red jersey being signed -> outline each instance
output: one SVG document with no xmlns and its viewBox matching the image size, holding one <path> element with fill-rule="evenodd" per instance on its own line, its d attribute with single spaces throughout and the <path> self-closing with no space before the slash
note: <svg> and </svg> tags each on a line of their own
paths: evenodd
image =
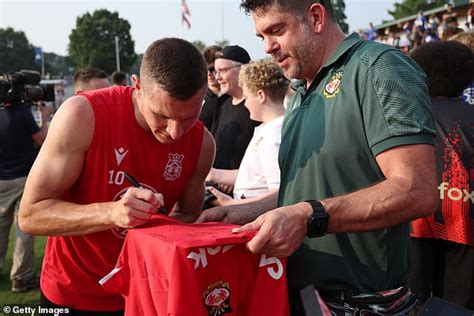
<svg viewBox="0 0 474 316">
<path fill-rule="evenodd" d="M 232 234 L 231 230 L 235 225 L 219 223 L 185 224 L 164 217 L 143 228 L 130 230 L 115 269 L 101 281 L 104 287 L 125 297 L 126 305 L 126 315 L 184 315 L 203 316 L 230 315 L 289 315 L 286 276 L 286 259 L 249 253 L 244 244 L 252 238 L 255 233 L 246 233 Z"/>
</svg>

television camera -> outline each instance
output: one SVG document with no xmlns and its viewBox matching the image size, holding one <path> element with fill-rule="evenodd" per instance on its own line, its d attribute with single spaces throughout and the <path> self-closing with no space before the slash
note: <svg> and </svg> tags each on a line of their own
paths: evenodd
<svg viewBox="0 0 474 316">
<path fill-rule="evenodd" d="M 43 101 L 47 102 L 55 100 L 55 90 L 53 84 L 40 84 L 41 78 L 40 74 L 36 71 L 28 70 L 20 70 L 22 71 L 0 75 L 0 107 L 8 107 L 22 104 L 31 105 L 35 102 L 39 101 Z"/>
</svg>

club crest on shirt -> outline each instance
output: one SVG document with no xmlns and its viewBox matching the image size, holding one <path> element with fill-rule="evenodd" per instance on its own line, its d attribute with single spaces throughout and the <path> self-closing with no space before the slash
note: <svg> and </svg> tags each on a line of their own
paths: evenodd
<svg viewBox="0 0 474 316">
<path fill-rule="evenodd" d="M 169 159 L 165 167 L 164 176 L 166 180 L 174 180 L 180 177 L 182 169 L 182 162 L 184 158 L 184 155 L 169 153 Z"/>
<path fill-rule="evenodd" d="M 337 71 L 339 72 L 334 73 L 330 82 L 326 84 L 325 89 L 323 93 L 325 98 L 330 99 L 330 98 L 334 98 L 340 91 L 340 86 L 343 74 L 343 72 L 341 71 Z"/>
<path fill-rule="evenodd" d="M 230 306 L 230 286 L 228 282 L 220 281 L 212 284 L 207 287 L 203 294 L 204 303 L 208 311 L 209 316 L 217 316 L 232 312 L 232 308 Z"/>
</svg>

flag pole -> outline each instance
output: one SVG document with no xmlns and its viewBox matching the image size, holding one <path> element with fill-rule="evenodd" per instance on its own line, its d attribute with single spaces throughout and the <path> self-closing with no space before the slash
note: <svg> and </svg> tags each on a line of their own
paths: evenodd
<svg viewBox="0 0 474 316">
<path fill-rule="evenodd" d="M 181 36 L 184 40 L 184 29 L 185 25 L 184 25 L 185 23 L 188 29 L 191 27 L 189 17 L 190 19 L 191 14 L 188 6 L 186 2 L 186 0 L 181 0 L 181 24 Z"/>
<path fill-rule="evenodd" d="M 115 36 L 115 47 L 116 65 L 116 69 L 117 71 L 121 71 L 120 64 L 120 54 L 119 37 L 117 36 Z"/>
<path fill-rule="evenodd" d="M 45 78 L 45 65 L 44 56 L 44 52 L 41 48 L 41 72 L 42 78 Z"/>
<path fill-rule="evenodd" d="M 224 41 L 225 36 L 224 35 L 224 2 L 225 1 L 221 0 L 221 36 L 222 36 L 221 40 Z"/>
<path fill-rule="evenodd" d="M 184 39 L 184 23 L 183 8 L 183 4 L 181 1 L 181 12 L 180 10 L 181 18 L 181 39 Z"/>
</svg>

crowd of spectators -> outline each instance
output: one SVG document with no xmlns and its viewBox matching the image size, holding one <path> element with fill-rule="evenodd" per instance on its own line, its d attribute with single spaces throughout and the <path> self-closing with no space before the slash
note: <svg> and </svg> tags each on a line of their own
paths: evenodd
<svg viewBox="0 0 474 316">
<path fill-rule="evenodd" d="M 470 32 L 474 31 L 473 19 L 474 13 L 474 1 L 471 0 L 470 6 L 465 16 L 459 16 L 451 3 L 446 3 L 444 11 L 436 14 L 427 15 L 422 11 L 418 12 L 415 19 L 378 29 L 370 22 L 367 30 L 358 30 L 359 35 L 364 39 L 381 42 L 398 48 L 407 53 L 411 51 L 422 44 L 442 40 L 447 40 L 451 37 L 462 32 Z"/>
</svg>

